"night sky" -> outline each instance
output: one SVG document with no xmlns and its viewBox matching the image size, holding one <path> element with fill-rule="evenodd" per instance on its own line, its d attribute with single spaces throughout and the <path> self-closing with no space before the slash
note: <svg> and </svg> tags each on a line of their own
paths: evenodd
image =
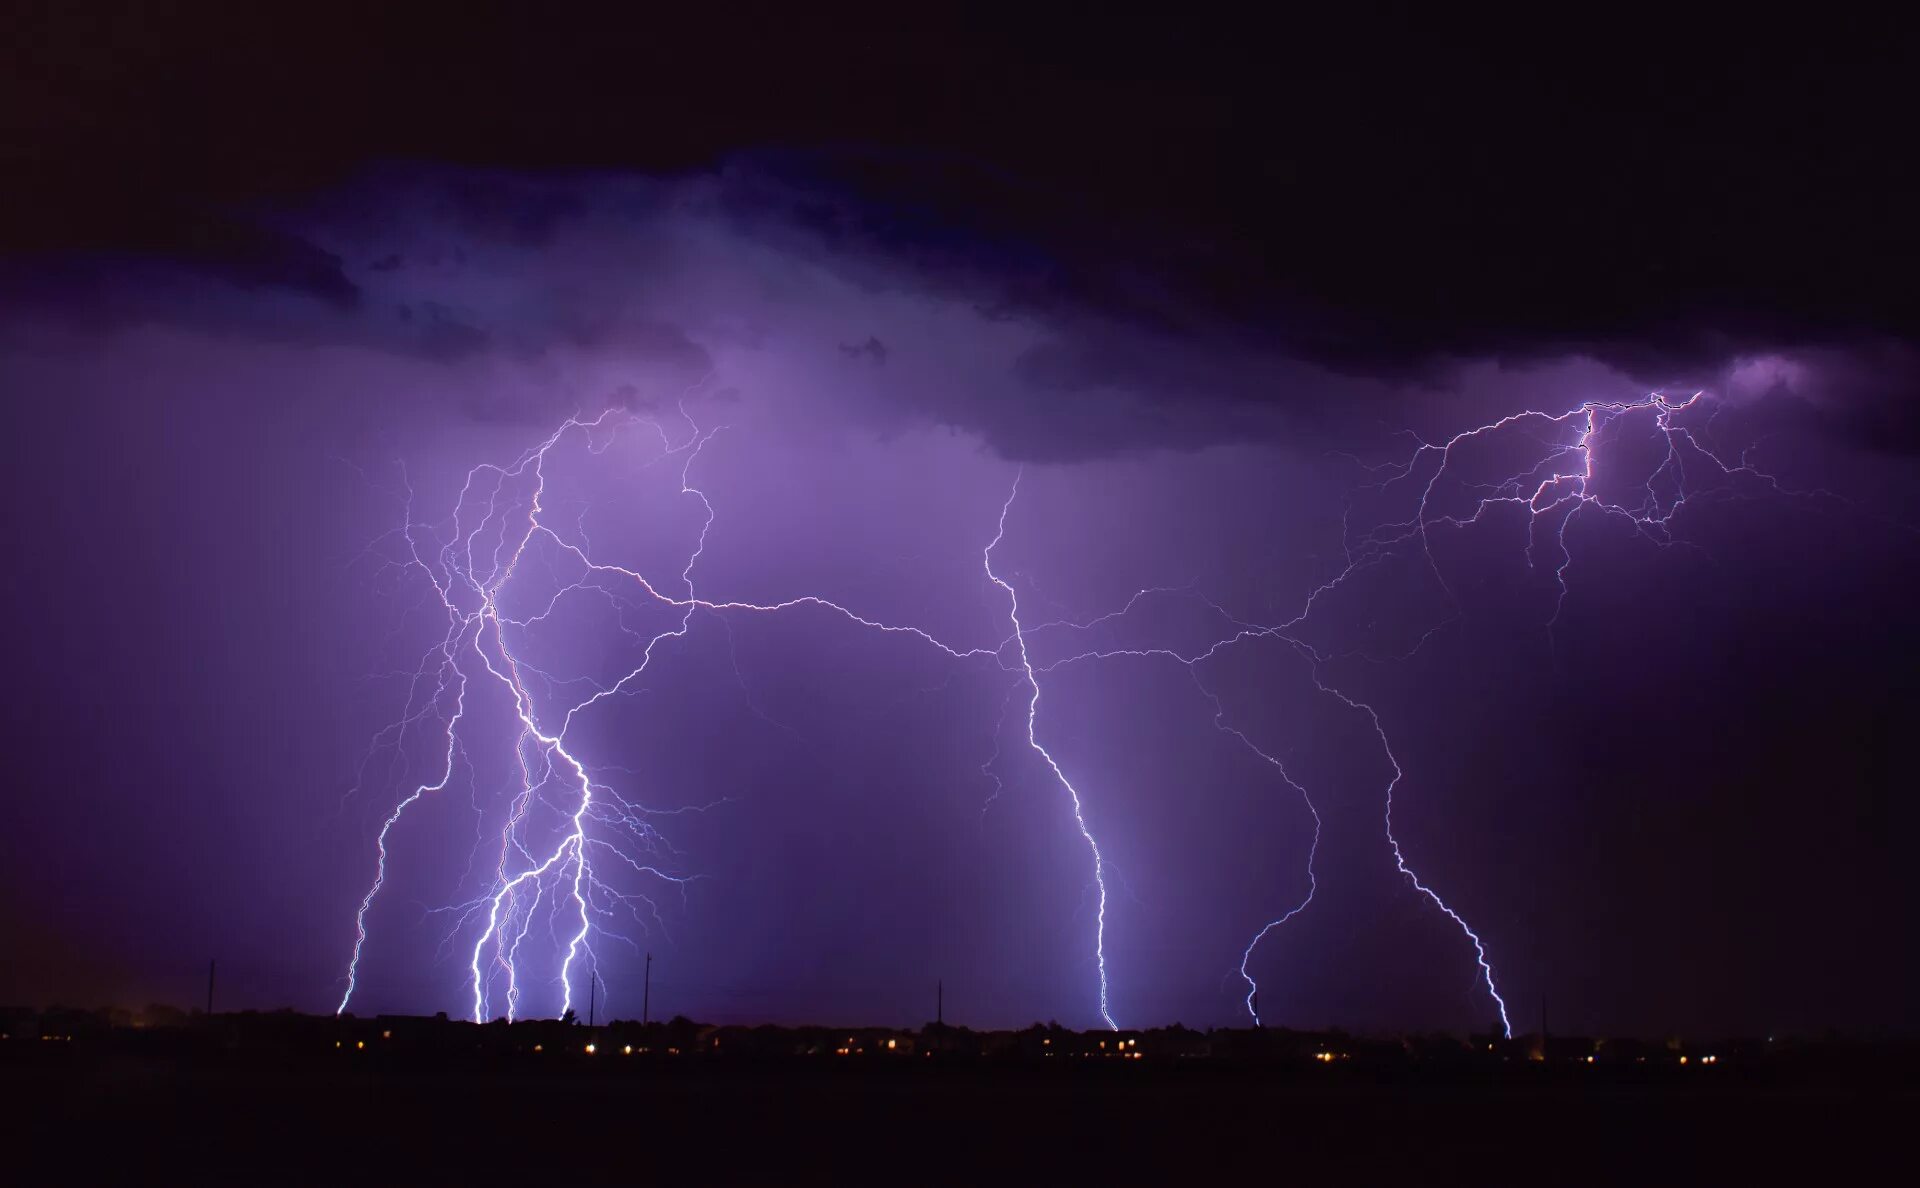
<svg viewBox="0 0 1920 1188">
<path fill-rule="evenodd" d="M 1913 588 L 1920 573 L 1920 183 L 1905 123 L 1916 62 L 1911 31 L 1858 18 L 1689 24 L 1612 10 L 1476 22 L 1351 6 L 1339 18 L 1190 13 L 1128 21 L 1096 5 L 1019 21 L 271 6 L 11 5 L 0 29 L 0 395 L 8 415 L 0 1002 L 195 1002 L 217 957 L 223 1005 L 331 1011 L 345 991 L 385 821 L 386 874 L 366 913 L 350 1010 L 639 1015 L 641 965 L 653 953 L 653 1011 L 715 1022 L 1266 1024 L 1482 1031 L 1500 1024 L 1472 931 L 1517 1030 L 1714 1033 L 1913 1030 Z M 576 758 L 591 774 L 588 827 L 570 842 Z"/>
</svg>

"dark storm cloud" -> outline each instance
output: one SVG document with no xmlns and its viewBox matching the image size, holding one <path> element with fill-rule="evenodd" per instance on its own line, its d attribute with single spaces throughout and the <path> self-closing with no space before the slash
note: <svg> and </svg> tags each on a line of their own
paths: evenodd
<svg viewBox="0 0 1920 1188">
<path fill-rule="evenodd" d="M 1617 289 L 1531 302 L 1549 276 L 1504 292 L 1483 273 L 1510 280 L 1511 262 L 1475 262 L 1407 244 L 1409 271 L 1386 275 L 1378 246 L 1333 269 L 1316 221 L 1284 222 L 1241 259 L 1216 231 L 1141 225 L 1084 229 L 1052 213 L 1055 200 L 968 162 L 843 151 L 742 156 L 717 171 L 668 180 L 616 174 L 529 175 L 436 167 L 389 167 L 275 208 L 211 216 L 139 254 L 93 251 L 9 263 L 8 303 L 20 314 L 102 329 L 155 322 L 282 343 L 360 347 L 451 363 L 497 361 L 567 374 L 560 393 L 485 401 L 486 415 L 542 419 L 627 383 L 676 391 L 737 365 L 768 379 L 772 360 L 815 378 L 816 396 L 763 393 L 795 409 L 889 425 L 929 421 L 980 434 L 1010 458 L 1070 458 L 1301 431 L 1352 435 L 1418 420 L 1420 406 L 1466 399 L 1465 377 L 1594 361 L 1611 374 L 1606 390 L 1569 390 L 1559 403 L 1650 386 L 1729 389 L 1755 359 L 1779 359 L 1771 386 L 1822 411 L 1812 422 L 1898 452 L 1916 446 L 1913 355 L 1882 311 L 1840 306 L 1818 318 L 1755 298 L 1756 310 L 1713 307 L 1694 274 L 1632 306 Z M 861 378 L 824 368 L 836 357 L 893 365 Z M 1255 261 L 1279 253 L 1291 267 L 1254 278 Z M 1400 214 L 1424 218 L 1415 195 Z"/>
<path fill-rule="evenodd" d="M 1881 21 L 1623 20 L 1579 35 L 1508 16 L 1285 12 L 1235 24 L 1034 15 L 1011 31 L 985 19 L 840 32 L 760 13 L 749 45 L 690 16 L 657 16 L 640 37 L 504 14 L 366 23 L 328 10 L 268 18 L 216 10 L 165 22 L 136 7 L 84 19 L 49 11 L 22 26 L 5 79 L 12 175 L 0 223 L 16 311 L 63 307 L 82 325 L 172 321 L 281 341 L 360 345 L 460 364 L 590 353 L 638 361 L 650 382 L 685 385 L 732 351 L 779 340 L 801 370 L 869 337 L 954 379 L 910 392 L 860 379 L 842 411 L 883 422 L 930 420 L 984 433 L 1009 455 L 1058 457 L 1215 440 L 1262 425 L 1405 423 L 1431 402 L 1462 399 L 1461 376 L 1593 360 L 1630 386 L 1716 386 L 1757 358 L 1789 358 L 1818 424 L 1886 450 L 1911 451 L 1917 442 L 1910 355 L 1920 324 L 1910 273 L 1920 192 L 1900 121 L 1915 40 Z M 892 334 L 888 317 L 916 298 L 942 303 L 939 334 Z M 793 278 L 809 264 L 849 285 L 830 299 Z M 112 46 L 111 70 L 47 70 L 98 58 Z M 441 163 L 411 172 L 369 168 L 393 159 Z M 19 274 L 25 250 L 62 266 Z M 699 47 L 726 46 L 722 81 Z M 1031 332 L 1014 350 L 992 325 Z"/>
<path fill-rule="evenodd" d="M 1903 454 L 1920 453 L 1920 352 L 1912 341 L 1884 340 L 1854 347 L 1803 352 L 1808 367 L 1816 373 L 1812 379 L 1792 371 L 1774 381 L 1777 388 L 1794 395 L 1806 394 L 1830 403 L 1836 416 L 1852 438 L 1874 449 Z"/>
<path fill-rule="evenodd" d="M 1579 33 L 1446 11 L 1419 36 L 1332 38 L 1324 14 L 1267 13 L 1280 26 L 1034 13 L 1013 31 L 777 28 L 692 35 L 680 14 L 647 10 L 644 30 L 479 9 L 453 24 L 406 12 L 204 14 L 55 5 L 0 44 L 0 251 L 9 274 L 0 370 L 19 450 L 21 564 L 0 595 L 20 632 L 9 708 L 22 789 L 0 929 L 34 916 L 0 982 L 25 999 L 59 985 L 55 947 L 97 952 L 168 997 L 198 982 L 204 958 L 288 962 L 234 999 L 329 1008 L 382 820 L 439 755 L 415 732 L 384 783 L 367 741 L 404 711 L 405 673 L 431 645 L 433 593 L 405 571 L 396 522 L 447 523 L 472 465 L 515 458 L 570 413 L 613 404 L 725 428 L 694 465 L 715 527 L 643 430 L 567 445 L 548 507 L 563 530 L 672 579 L 699 538 L 702 592 L 772 599 L 810 592 L 990 647 L 1009 607 L 980 570 L 1020 460 L 1027 466 L 1000 553 L 1024 612 L 1085 619 L 1183 582 L 1250 622 L 1291 618 L 1373 519 L 1411 514 L 1354 468 L 1503 414 L 1689 381 L 1717 389 L 1701 432 L 1799 490 L 1827 487 L 1856 502 L 1776 496 L 1760 479 L 1707 487 L 1669 550 L 1609 517 L 1581 515 L 1565 557 L 1504 506 L 1318 604 L 1333 676 L 1376 699 L 1406 778 L 1393 787 L 1411 858 L 1483 933 L 1516 1005 L 1553 993 L 1558 1017 L 1647 1031 L 1910 1019 L 1904 725 L 1912 720 L 1906 538 L 1884 529 L 1915 503 L 1911 458 L 1867 455 L 1911 440 L 1911 156 L 1871 127 L 1912 75 L 1871 61 L 1897 40 L 1862 29 L 1833 46 L 1803 18 L 1767 53 L 1622 16 Z M 584 727 L 597 762 L 661 803 L 740 805 L 672 820 L 696 873 L 653 1004 L 753 1021 L 918 1011 L 932 980 L 976 979 L 973 1019 L 1091 1018 L 1085 851 L 1046 768 L 1022 752 L 1005 676 L 803 613 L 698 619 L 649 680 Z M 1236 644 L 1211 708 L 1175 665 L 1079 663 L 1048 673 L 1038 729 L 1083 786 L 1116 870 L 1111 956 L 1127 1018 L 1242 1019 L 1233 969 L 1273 905 L 1296 903 L 1309 833 L 1302 809 L 1212 713 L 1284 752 L 1330 813 L 1322 900 L 1260 955 L 1268 1005 L 1292 1022 L 1487 1024 L 1463 938 L 1397 878 L 1380 829 L 1390 765 L 1364 720 L 1317 691 L 1300 654 Z M 463 902 L 475 808 L 504 790 L 480 759 L 397 836 L 368 1008 L 458 1006 L 441 904 Z M 598 681 L 625 645 L 578 609 L 547 673 Z M 1112 628 L 1119 643 L 1219 625 L 1198 601 L 1171 598 Z M 983 813 L 995 749 L 1026 768 Z M 1461 483 L 1502 473 L 1469 449 Z"/>
<path fill-rule="evenodd" d="M 843 355 L 851 359 L 866 357 L 876 364 L 884 364 L 887 353 L 885 346 L 878 338 L 869 336 L 864 343 L 850 344 L 842 343 L 840 348 Z"/>
<path fill-rule="evenodd" d="M 352 316 L 360 305 L 361 291 L 347 276 L 341 259 L 297 234 L 238 216 L 204 213 L 163 221 L 163 230 L 134 251 L 40 252 L 0 259 L 0 296 L 16 313 L 57 314 L 105 329 L 144 317 L 193 318 L 194 307 L 175 305 L 183 291 L 197 291 L 199 300 L 283 296 L 303 299 L 328 316 Z M 208 321 L 217 324 L 224 314 L 211 311 Z"/>
<path fill-rule="evenodd" d="M 717 173 L 677 180 L 602 175 L 541 178 L 428 168 L 386 169 L 292 207 L 253 216 L 265 229 L 223 241 L 255 245 L 251 259 L 180 253 L 59 262 L 88 281 L 62 284 L 58 268 L 16 268 L 15 301 L 23 316 L 102 330 L 154 323 L 281 345 L 358 348 L 460 368 L 505 366 L 518 381 L 465 386 L 469 414 L 537 423 L 612 399 L 669 398 L 708 378 L 806 421 L 851 420 L 888 430 L 932 422 L 978 435 L 1005 456 L 1043 461 L 1175 448 L 1341 423 L 1405 420 L 1393 407 L 1409 398 L 1407 377 L 1342 376 L 1259 345 L 1224 319 L 1109 299 L 1116 292 L 1030 241 L 897 217 L 877 201 L 772 172 L 763 160 L 743 160 Z"/>
<path fill-rule="evenodd" d="M 888 427 L 933 422 L 979 433 L 1012 457 L 1070 457 L 1155 445 L 1195 446 L 1244 426 L 1245 417 L 1218 405 L 1244 393 L 1254 358 L 1237 348 L 1223 361 L 1201 358 L 1213 347 L 1119 324 L 1104 310 L 1045 287 L 1051 262 L 1033 246 L 970 239 L 954 228 L 900 227 L 858 195 L 784 181 L 754 160 L 678 181 L 617 175 L 527 176 L 425 167 L 387 168 L 296 204 L 208 223 L 224 230 L 137 254 L 103 252 L 19 261 L 10 267 L 9 301 L 22 320 L 104 331 L 156 324 L 280 345 L 359 348 L 457 366 L 501 363 L 527 371 L 521 394 L 475 402 L 482 416 L 543 421 L 624 386 L 671 394 L 712 375 L 755 374 L 760 395 L 806 418 L 852 418 Z M 871 373 L 846 373 L 847 362 L 866 363 Z"/>
<path fill-rule="evenodd" d="M 302 294 L 339 309 L 351 309 L 359 300 L 359 291 L 345 276 L 339 258 L 292 234 L 232 220 L 208 220 L 197 223 L 183 242 L 167 254 L 187 268 L 244 290 L 279 288 Z"/>
</svg>

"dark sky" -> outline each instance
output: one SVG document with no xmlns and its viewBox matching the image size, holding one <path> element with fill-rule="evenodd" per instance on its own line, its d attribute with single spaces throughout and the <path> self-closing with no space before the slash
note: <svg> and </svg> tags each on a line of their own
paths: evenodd
<svg viewBox="0 0 1920 1188">
<path fill-rule="evenodd" d="M 471 960 L 500 881 L 564 844 L 576 799 L 562 777 L 516 811 L 522 764 L 566 763 L 522 736 L 487 643 L 455 631 L 457 665 L 441 670 L 443 556 L 416 565 L 401 526 L 517 567 L 495 592 L 509 631 L 537 726 L 618 680 L 680 615 L 602 573 L 583 591 L 564 539 L 683 598 L 687 560 L 700 599 L 770 605 L 806 595 L 994 657 L 959 658 L 823 608 L 698 610 L 627 685 L 580 714 L 564 743 L 603 787 L 651 810 L 641 840 L 595 818 L 592 956 L 607 1011 L 636 1015 L 640 954 L 655 953 L 655 1009 L 717 1019 L 920 1021 L 944 979 L 951 1020 L 1097 1024 L 1101 935 L 1112 1015 L 1124 1024 L 1244 1021 L 1246 943 L 1303 898 L 1317 810 L 1313 903 L 1262 939 L 1249 963 L 1268 1023 L 1480 1030 L 1497 1016 L 1466 934 L 1394 866 L 1385 802 L 1407 866 L 1476 932 L 1518 1029 L 1549 999 L 1557 1028 L 1647 1032 L 1913 1028 L 1910 729 L 1920 462 L 1910 30 L 1857 17 L 1685 21 L 1618 11 L 1483 21 L 1342 5 L 1342 16 L 1114 15 L 1094 5 L 1023 20 L 610 12 L 108 5 L 9 5 L 0 41 L 0 387 L 11 424 L 7 827 L 0 876 L 0 1000 L 185 1001 L 218 955 L 229 1005 L 335 1007 L 383 820 L 426 783 L 388 835 L 388 876 L 370 910 L 353 1009 L 472 1012 Z M 1577 423 L 1528 418 L 1439 455 L 1417 448 L 1528 409 L 1562 415 L 1588 402 L 1639 406 L 1595 435 L 1585 505 L 1475 506 L 1510 476 L 1578 472 Z M 1128 612 L 1089 629 L 1027 632 L 1041 695 L 1035 735 L 1071 783 L 1103 860 L 1107 919 L 1068 791 L 1024 736 L 1028 684 L 1002 589 L 981 566 L 1018 475 L 994 562 L 1028 626 Z M 556 1011 L 569 928 L 558 883 L 523 918 L 521 1011 Z M 540 536 L 520 551 L 532 488 L 496 474 L 574 415 L 606 418 L 549 453 Z M 451 672 L 479 690 L 449 734 Z M 1690 404 L 1659 435 L 1650 391 Z M 505 1009 L 504 965 L 485 976 L 487 1014 Z"/>
</svg>

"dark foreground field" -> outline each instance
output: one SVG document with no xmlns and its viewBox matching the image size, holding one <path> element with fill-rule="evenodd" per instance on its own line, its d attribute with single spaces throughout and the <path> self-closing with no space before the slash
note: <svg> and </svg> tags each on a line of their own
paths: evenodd
<svg viewBox="0 0 1920 1188">
<path fill-rule="evenodd" d="M 1754 1077 L 1552 1073 L 1520 1068 L 1500 1075 L 1280 1075 L 1270 1069 L 1203 1066 L 868 1065 L 827 1059 L 767 1063 L 567 1058 L 481 1064 L 387 1064 L 347 1058 L 291 1062 L 49 1051 L 0 1061 L 0 1130 L 12 1132 L 8 1157 L 45 1170 L 11 1182 L 384 1182 L 659 1183 L 839 1181 L 920 1182 L 1258 1181 L 1515 1183 L 1723 1181 L 1738 1174 L 1853 1181 L 1878 1168 L 1897 1168 L 1920 1100 L 1907 1084 L 1782 1083 Z"/>
</svg>

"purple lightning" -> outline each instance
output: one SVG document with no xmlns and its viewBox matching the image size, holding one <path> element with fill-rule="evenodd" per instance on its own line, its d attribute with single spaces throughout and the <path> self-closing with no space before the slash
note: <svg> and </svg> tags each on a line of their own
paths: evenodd
<svg viewBox="0 0 1920 1188">
<path fill-rule="evenodd" d="M 1020 667 L 1031 690 L 1027 711 L 1026 737 L 1032 750 L 1040 756 L 1061 786 L 1068 792 L 1076 825 L 1091 852 L 1098 900 L 1095 939 L 1095 952 L 1099 983 L 1099 1013 L 1110 1029 L 1119 1030 L 1110 1011 L 1108 976 L 1105 957 L 1105 935 L 1108 894 L 1105 878 L 1105 864 L 1098 844 L 1087 825 L 1081 794 L 1037 737 L 1037 717 L 1041 694 L 1041 687 L 1027 647 L 1027 636 L 1020 619 L 1018 596 L 1013 586 L 994 572 L 992 561 L 993 551 L 1004 538 L 1007 516 L 1018 494 L 1019 473 L 1001 511 L 996 535 L 983 552 L 983 565 L 988 579 L 1006 593 L 1009 603 L 1009 614 Z"/>
<path fill-rule="evenodd" d="M 1528 518 L 1527 560 L 1533 566 L 1539 529 L 1546 526 L 1561 557 L 1554 571 L 1558 596 L 1549 627 L 1558 620 L 1568 592 L 1566 574 L 1573 561 L 1565 539 L 1569 524 L 1584 511 L 1618 517 L 1656 546 L 1685 543 L 1674 535 L 1674 518 L 1694 495 L 1743 479 L 1758 481 L 1775 494 L 1788 494 L 1773 477 L 1746 464 L 1730 465 L 1701 442 L 1696 427 L 1679 424 L 1680 415 L 1703 406 L 1704 393 L 1698 391 L 1677 402 L 1658 392 L 1633 401 L 1589 401 L 1559 415 L 1528 409 L 1458 433 L 1439 445 L 1422 441 L 1411 458 L 1374 489 L 1383 490 L 1412 477 L 1430 458 L 1435 461 L 1411 519 L 1383 525 L 1348 546 L 1349 572 L 1417 537 L 1430 569 L 1451 598 L 1453 593 L 1432 556 L 1430 531 L 1439 525 L 1458 529 L 1476 523 L 1488 509 L 1503 505 L 1525 508 Z M 1453 451 L 1504 430 L 1537 427 L 1562 431 L 1571 425 L 1579 428 L 1570 441 L 1546 441 L 1547 451 L 1538 461 L 1493 483 L 1461 483 L 1460 489 L 1477 498 L 1469 515 L 1433 514 L 1430 509 L 1454 460 Z M 1647 413 L 1665 448 L 1659 463 L 1637 483 L 1637 503 L 1608 500 L 1594 490 L 1601 479 L 1596 469 L 1602 435 L 1635 413 Z M 1717 480 L 1720 486 L 1698 487 Z"/>
<path fill-rule="evenodd" d="M 1467 530 L 1494 506 L 1525 508 L 1528 519 L 1527 559 L 1531 568 L 1543 526 L 1557 550 L 1555 607 L 1546 624 L 1550 634 L 1564 608 L 1573 553 L 1567 539 L 1568 525 L 1583 512 L 1620 518 L 1644 538 L 1663 548 L 1688 543 L 1679 532 L 1681 512 L 1694 499 L 1735 492 L 1742 481 L 1777 495 L 1832 495 L 1828 492 L 1792 492 L 1744 460 L 1732 465 L 1701 440 L 1710 425 L 1683 424 L 1683 415 L 1705 408 L 1703 392 L 1677 401 L 1657 392 L 1631 401 L 1589 401 L 1561 414 L 1528 409 L 1461 432 L 1437 444 L 1421 440 L 1406 460 L 1368 469 L 1384 479 L 1363 489 L 1387 494 L 1400 484 L 1417 485 L 1418 497 L 1408 514 L 1355 536 L 1351 526 L 1351 501 L 1342 524 L 1347 563 L 1338 573 L 1310 591 L 1296 617 L 1270 627 L 1236 619 L 1210 600 L 1206 602 L 1233 630 L 1193 655 L 1167 648 L 1117 648 L 1079 652 L 1040 667 L 1042 672 L 1080 661 L 1120 658 L 1161 658 L 1185 665 L 1214 711 L 1214 724 L 1268 763 L 1307 804 L 1316 829 L 1307 864 L 1307 896 L 1257 931 L 1243 953 L 1238 972 L 1249 987 L 1245 1005 L 1257 1024 L 1257 984 L 1247 966 L 1260 942 L 1309 906 L 1318 887 L 1313 865 L 1322 822 L 1311 798 L 1279 761 L 1226 721 L 1225 709 L 1200 678 L 1200 666 L 1234 644 L 1263 637 L 1287 643 L 1308 663 L 1315 689 L 1365 717 L 1392 772 L 1384 791 L 1384 831 L 1396 872 L 1458 927 L 1471 946 L 1482 981 L 1508 1036 L 1512 1027 L 1483 938 L 1414 871 L 1393 828 L 1394 798 L 1406 777 L 1377 709 L 1324 678 L 1327 663 L 1361 652 L 1328 652 L 1305 641 L 1302 630 L 1323 604 L 1358 574 L 1415 547 L 1453 607 L 1454 616 L 1428 630 L 1402 660 L 1460 617 L 1460 608 L 1431 545 L 1439 529 Z M 1599 458 L 1610 434 L 1635 414 L 1644 415 L 1663 446 L 1657 463 L 1628 486 L 1635 494 L 1629 502 L 1605 496 Z M 1523 429 L 1541 450 L 1530 463 L 1492 483 L 1454 479 L 1455 453 L 1469 445 Z M 1121 610 L 1081 623 L 1059 622 L 1047 626 L 1081 630 L 1124 616 L 1146 595 L 1193 593 L 1173 587 L 1137 591 Z M 1434 511 L 1449 480 L 1473 500 L 1465 514 Z"/>
<path fill-rule="evenodd" d="M 1018 644 L 1021 671 L 1030 688 L 1027 741 L 1069 794 L 1079 830 L 1091 850 L 1099 907 L 1095 936 L 1101 1018 L 1111 1027 L 1104 948 L 1106 890 L 1101 853 L 1086 823 L 1079 793 L 1038 739 L 1036 721 L 1041 688 L 1026 655 L 1017 594 L 993 569 L 992 552 L 1002 539 L 1019 480 L 1003 506 L 997 532 L 982 554 L 986 578 L 1008 596 L 1012 635 L 997 647 L 954 648 L 919 628 L 882 623 L 819 596 L 805 595 L 770 604 L 699 598 L 692 579 L 714 521 L 713 504 L 690 480 L 691 469 L 713 434 L 691 423 L 688 439 L 676 445 L 657 423 L 605 414 L 591 420 L 572 419 L 508 466 L 484 464 L 468 472 L 445 535 L 408 517 L 402 531 L 408 567 L 426 575 L 445 613 L 446 631 L 415 673 L 412 687 L 433 683 L 435 690 L 417 709 L 412 695 L 400 722 L 376 737 L 376 746 L 429 716 L 452 689 L 454 708 L 444 725 L 446 761 L 437 780 L 416 786 L 397 803 L 377 834 L 375 876 L 355 915 L 355 940 L 338 1011 L 345 1012 L 357 988 L 369 913 L 387 877 L 388 837 L 411 805 L 451 783 L 460 753 L 468 680 L 483 675 L 506 694 L 517 722 L 518 783 L 501 833 L 492 887 L 479 898 L 458 907 L 458 925 L 481 921 L 468 963 L 473 1019 L 484 1022 L 493 1007 L 497 985 L 506 1018 L 516 1017 L 524 983 L 520 950 L 545 903 L 549 922 L 565 919 L 564 955 L 555 974 L 563 1013 L 571 1007 L 575 969 L 615 905 L 653 909 L 652 901 L 616 890 L 596 873 L 595 857 L 669 885 L 687 881 L 652 860 L 666 845 L 649 820 L 660 813 L 634 803 L 594 776 L 567 739 L 577 717 L 641 679 L 661 642 L 686 636 L 697 611 L 771 613 L 810 606 L 825 609 L 864 629 L 912 636 L 957 660 L 1000 659 L 1007 642 Z M 621 429 L 645 423 L 661 436 L 662 457 L 682 455 L 680 495 L 698 503 L 703 520 L 680 578 L 681 595 L 664 592 L 636 570 L 592 560 L 583 532 L 570 537 L 545 519 L 546 461 L 565 438 L 579 432 L 592 452 L 604 451 Z M 620 678 L 569 703 L 542 706 L 527 675 L 538 677 L 550 691 L 561 684 L 523 656 L 525 638 L 575 595 L 598 594 L 623 613 L 618 591 L 678 613 L 670 626 L 646 636 L 621 623 L 623 632 L 644 643 L 637 664 Z M 575 567 L 578 575 L 558 588 L 536 613 L 517 618 L 501 605 L 536 545 Z M 557 840 L 536 845 L 527 832 L 535 810 L 558 810 L 564 822 Z"/>
<path fill-rule="evenodd" d="M 993 564 L 1021 486 L 1017 472 L 981 561 L 986 581 L 1006 596 L 1010 634 L 993 647 L 955 647 L 916 627 L 884 623 L 812 594 L 766 604 L 700 598 L 693 579 L 716 515 L 707 495 L 691 482 L 691 470 L 715 432 L 694 425 L 678 444 L 657 422 L 608 412 L 593 420 L 572 419 L 508 466 L 481 465 L 468 472 L 446 531 L 413 520 L 409 493 L 404 567 L 426 574 L 445 614 L 446 630 L 413 673 L 405 711 L 375 745 L 443 715 L 444 753 L 435 776 L 402 796 L 377 833 L 375 877 L 359 906 L 341 1011 L 356 992 L 370 911 L 388 876 L 388 838 L 410 806 L 449 787 L 461 762 L 470 681 L 483 679 L 505 695 L 517 722 L 518 777 L 487 893 L 456 908 L 458 928 L 479 922 L 468 965 L 474 1019 L 483 1021 L 498 1000 L 514 1018 L 527 978 L 520 951 L 542 910 L 564 954 L 549 977 L 558 984 L 563 1012 L 571 1005 L 576 968 L 621 907 L 643 924 L 640 907 L 659 917 L 651 899 L 617 889 L 597 873 L 596 859 L 666 886 L 683 886 L 689 877 L 664 868 L 659 856 L 672 851 L 650 822 L 662 813 L 629 800 L 594 774 L 568 741 L 575 719 L 642 679 L 660 643 L 688 635 L 696 612 L 769 614 L 816 607 L 866 630 L 911 636 L 956 660 L 989 659 L 1027 686 L 1026 742 L 1068 796 L 1077 830 L 1088 847 L 1098 899 L 1094 935 L 1100 1017 L 1114 1028 L 1106 953 L 1108 863 L 1088 822 L 1083 795 L 1039 737 L 1042 675 L 1071 663 L 1124 658 L 1170 660 L 1183 666 L 1212 710 L 1213 725 L 1271 767 L 1307 808 L 1314 825 L 1303 896 L 1256 931 L 1239 957 L 1248 1013 L 1259 1023 L 1252 959 L 1262 941 L 1313 904 L 1322 821 L 1312 797 L 1279 760 L 1244 733 L 1203 678 L 1203 665 L 1234 644 L 1261 638 L 1285 643 L 1306 663 L 1316 690 L 1366 719 L 1392 772 L 1383 792 L 1385 836 L 1396 872 L 1461 930 L 1507 1035 L 1512 1029 L 1485 942 L 1472 926 L 1414 871 L 1393 828 L 1395 795 L 1407 779 L 1378 710 L 1326 678 L 1326 665 L 1363 654 L 1309 644 L 1305 630 L 1359 573 L 1416 553 L 1454 610 L 1397 660 L 1411 655 L 1463 613 L 1433 547 L 1440 531 L 1468 531 L 1496 506 L 1525 509 L 1530 568 L 1544 532 L 1557 552 L 1551 633 L 1570 594 L 1568 525 L 1584 513 L 1617 517 L 1659 547 L 1685 544 L 1680 517 L 1690 500 L 1753 482 L 1776 494 L 1796 494 L 1744 461 L 1732 466 L 1701 441 L 1711 427 L 1686 421 L 1705 406 L 1700 392 L 1678 402 L 1655 392 L 1635 401 L 1589 401 L 1563 413 L 1526 409 L 1433 443 L 1419 439 L 1410 457 L 1369 470 L 1377 481 L 1360 488 L 1386 499 L 1410 491 L 1407 513 L 1356 533 L 1351 499 L 1343 520 L 1344 568 L 1308 592 L 1295 617 L 1273 626 L 1238 619 L 1189 586 L 1143 588 L 1117 609 L 1089 620 L 1025 624 L 1018 592 Z M 680 497 L 698 504 L 702 522 L 673 594 L 635 570 L 594 560 L 583 529 L 567 533 L 546 518 L 546 464 L 557 445 L 577 433 L 595 454 L 636 425 L 659 434 L 660 458 L 680 458 Z M 524 643 L 572 597 L 604 597 L 641 650 L 636 665 L 610 684 L 558 680 L 528 662 Z M 1078 632 L 1121 619 L 1153 596 L 1201 598 L 1227 627 L 1208 647 L 1191 653 L 1164 647 L 1090 649 L 1040 663 L 1028 648 L 1034 635 L 1055 630 Z M 1610 497 L 1619 480 L 1601 472 L 1604 450 L 1637 415 L 1664 446 L 1658 461 L 1628 484 L 1629 498 Z M 1469 448 L 1517 437 L 1536 451 L 1529 462 L 1493 482 L 1459 478 Z M 561 583 L 536 612 L 516 617 L 501 607 L 513 580 L 535 557 Z M 669 625 L 649 633 L 632 628 L 625 615 L 636 604 L 670 611 Z M 537 843 L 531 825 L 541 815 L 559 818 L 557 836 Z M 589 685 L 585 696 L 554 696 L 568 683 Z"/>
</svg>

